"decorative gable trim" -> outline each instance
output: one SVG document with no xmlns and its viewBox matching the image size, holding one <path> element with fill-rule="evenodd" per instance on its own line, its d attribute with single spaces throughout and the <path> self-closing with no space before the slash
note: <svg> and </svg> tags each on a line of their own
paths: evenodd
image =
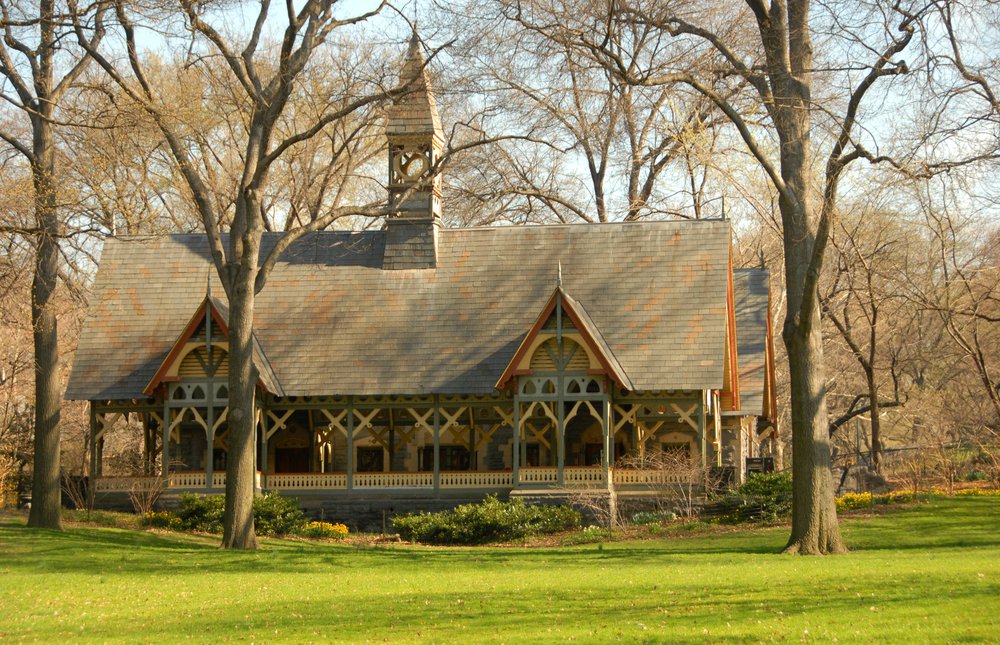
<svg viewBox="0 0 1000 645">
<path fill-rule="evenodd" d="M 514 355 L 495 385 L 497 390 L 503 390 L 509 387 L 515 376 L 524 375 L 524 369 L 518 369 L 537 337 L 544 331 L 546 323 L 559 306 L 576 327 L 573 333 L 577 333 L 589 352 L 597 359 L 601 366 L 601 370 L 587 370 L 608 376 L 620 387 L 629 390 L 634 389 L 630 380 L 615 357 L 598 329 L 581 304 L 569 297 L 562 288 L 558 286 L 525 336 Z"/>
<path fill-rule="evenodd" d="M 173 380 L 170 376 L 175 365 L 187 355 L 190 349 L 189 344 L 195 333 L 210 314 L 213 323 L 217 326 L 221 338 L 228 339 L 228 312 L 225 306 L 209 293 L 202 301 L 149 382 L 143 390 L 143 394 L 151 397 L 161 384 Z M 256 338 L 253 338 L 253 359 L 260 375 L 258 385 L 264 390 L 273 394 L 282 395 L 284 394 Z"/>
</svg>

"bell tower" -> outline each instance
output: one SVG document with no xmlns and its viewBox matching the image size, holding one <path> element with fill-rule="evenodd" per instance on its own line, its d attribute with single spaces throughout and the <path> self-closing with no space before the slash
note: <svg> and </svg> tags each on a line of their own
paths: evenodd
<svg viewBox="0 0 1000 645">
<path fill-rule="evenodd" d="M 388 141 L 388 183 L 391 211 L 386 223 L 385 269 L 435 268 L 436 264 L 437 229 L 441 226 L 441 176 L 432 176 L 431 171 L 440 158 L 443 147 L 443 135 L 431 86 L 426 71 L 426 62 L 418 36 L 414 31 L 400 70 L 400 86 L 404 92 L 388 110 L 386 134 Z"/>
</svg>

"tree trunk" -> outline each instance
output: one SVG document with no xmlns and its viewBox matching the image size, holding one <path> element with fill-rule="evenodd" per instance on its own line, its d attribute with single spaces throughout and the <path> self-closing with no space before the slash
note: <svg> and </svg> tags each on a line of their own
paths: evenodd
<svg viewBox="0 0 1000 645">
<path fill-rule="evenodd" d="M 880 434 L 880 407 L 874 373 L 866 373 L 868 384 L 868 391 L 870 406 L 871 454 L 871 460 L 872 470 L 877 474 L 881 475 L 882 471 L 882 446 Z"/>
<path fill-rule="evenodd" d="M 35 369 L 35 425 L 32 503 L 28 521 L 30 527 L 61 529 L 60 432 L 61 395 L 58 374 L 58 336 L 54 298 L 58 273 L 58 246 L 59 224 L 56 210 L 55 147 L 51 118 L 52 106 L 47 100 L 39 100 L 40 115 L 32 118 L 34 162 L 32 168 L 36 219 L 38 228 L 34 274 L 32 285 L 32 317 Z"/>
<path fill-rule="evenodd" d="M 792 401 L 793 451 L 793 507 L 792 530 L 785 552 L 810 555 L 846 552 L 837 520 L 833 486 L 830 468 L 831 460 L 827 415 L 822 340 L 818 310 L 813 311 L 814 318 L 810 330 L 804 334 L 795 334 L 786 342 L 789 358 Z"/>
<path fill-rule="evenodd" d="M 253 360 L 252 330 L 255 292 L 254 288 L 259 250 L 259 235 L 243 235 L 244 252 L 233 272 L 229 297 L 230 312 L 229 325 L 229 380 L 228 447 L 225 514 L 222 548 L 257 549 L 253 513 L 253 502 L 255 491 L 255 399 L 257 375 Z"/>
</svg>

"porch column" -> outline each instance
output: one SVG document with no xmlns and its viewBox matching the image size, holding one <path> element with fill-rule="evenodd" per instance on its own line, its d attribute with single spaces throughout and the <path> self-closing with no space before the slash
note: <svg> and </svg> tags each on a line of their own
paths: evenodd
<svg viewBox="0 0 1000 645">
<path fill-rule="evenodd" d="M 143 455 L 142 472 L 144 475 L 149 473 L 150 455 L 150 415 L 146 412 L 140 413 L 140 416 L 142 425 L 143 437 Z"/>
<path fill-rule="evenodd" d="M 95 401 L 89 401 L 89 424 L 90 434 L 89 438 L 90 450 L 90 466 L 88 486 L 88 497 L 92 507 L 96 496 L 96 481 L 98 476 L 98 472 L 96 448 L 96 439 L 97 419 L 95 405 Z"/>
<path fill-rule="evenodd" d="M 169 450 L 170 428 L 171 424 L 169 400 L 168 401 L 169 392 L 167 388 L 164 388 L 164 400 L 162 438 L 161 463 L 161 474 L 167 486 L 169 486 Z"/>
<path fill-rule="evenodd" d="M 699 401 L 698 410 L 698 432 L 701 448 L 701 460 L 703 469 L 707 467 L 707 448 L 706 425 L 706 405 L 707 391 L 702 391 Z"/>
<path fill-rule="evenodd" d="M 718 392 L 712 391 L 713 426 L 714 430 L 713 443 L 716 459 L 716 466 L 722 467 L 722 433 L 721 410 L 721 400 Z"/>
<path fill-rule="evenodd" d="M 439 412 L 440 408 L 438 395 L 434 395 L 433 401 L 434 409 L 433 420 L 434 418 L 433 437 L 433 488 L 436 494 L 440 487 L 440 416 Z"/>
<path fill-rule="evenodd" d="M 565 418 L 565 412 L 561 393 L 553 404 L 558 406 L 557 415 L 556 433 L 557 455 L 557 482 L 560 487 L 564 486 L 565 441 L 564 440 Z M 560 387 L 562 387 L 562 378 L 559 378 Z"/>
<path fill-rule="evenodd" d="M 519 483 L 519 473 L 521 461 L 520 420 L 520 403 L 515 399 L 513 406 L 512 429 L 513 433 L 512 456 L 512 483 L 515 488 Z"/>
<path fill-rule="evenodd" d="M 214 409 L 213 400 L 211 392 L 212 386 L 211 381 L 208 386 L 209 391 L 208 406 L 206 412 L 206 426 L 205 430 L 206 434 L 207 442 L 206 452 L 205 483 L 206 488 L 213 488 L 214 450 L 214 436 L 215 432 L 214 423 Z"/>
<path fill-rule="evenodd" d="M 354 416 L 353 397 L 348 397 L 347 418 L 347 473 L 346 486 L 348 491 L 353 490 L 354 476 L 354 462 L 355 458 L 354 441 Z"/>
<path fill-rule="evenodd" d="M 614 442 L 613 428 L 611 417 L 611 405 L 608 397 L 604 396 L 601 401 L 602 409 L 602 427 L 604 443 L 604 448 L 602 452 L 602 465 L 604 480 L 610 488 L 611 483 L 611 451 L 613 450 Z"/>
<path fill-rule="evenodd" d="M 267 414 L 262 408 L 261 415 L 261 422 L 260 460 L 259 463 L 261 471 L 266 483 L 266 473 L 268 462 L 268 441 L 269 437 L 268 433 Z"/>
</svg>

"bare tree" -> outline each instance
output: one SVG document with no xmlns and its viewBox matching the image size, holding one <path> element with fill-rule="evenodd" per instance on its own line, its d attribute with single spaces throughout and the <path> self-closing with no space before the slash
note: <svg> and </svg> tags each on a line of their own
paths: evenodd
<svg viewBox="0 0 1000 645">
<path fill-rule="evenodd" d="M 485 102 L 494 130 L 528 133 L 540 143 L 525 146 L 522 142 L 484 149 L 474 163 L 466 163 L 452 199 L 460 203 L 457 211 L 482 213 L 475 220 L 582 222 L 603 222 L 665 216 L 697 219 L 709 213 L 706 194 L 718 143 L 717 126 L 724 120 L 709 100 L 680 83 L 654 87 L 637 86 L 576 50 L 575 43 L 565 41 L 547 27 L 562 20 L 564 11 L 602 12 L 601 3 L 572 3 L 570 8 L 561 4 L 531 3 L 543 26 L 518 20 L 514 4 L 498 1 L 488 2 L 437 3 L 437 26 L 458 38 L 449 55 L 456 61 L 443 85 L 454 90 L 445 96 L 456 120 L 466 118 L 464 111 L 481 110 Z M 614 43 L 636 64 L 652 52 L 665 53 L 663 33 L 636 25 L 632 33 Z M 682 180 L 685 187 L 678 190 L 671 187 Z"/>
<path fill-rule="evenodd" d="M 908 165 L 907 151 L 896 145 L 899 156 L 870 150 L 877 129 L 869 126 L 868 98 L 877 100 L 893 78 L 905 78 L 912 67 L 902 56 L 910 51 L 919 63 L 929 60 L 915 43 L 929 49 L 936 44 L 922 37 L 939 26 L 924 23 L 937 17 L 934 4 L 874 2 L 829 5 L 800 0 L 748 0 L 742 11 L 678 2 L 656 3 L 608 2 L 598 16 L 576 8 L 564 12 L 565 20 L 558 23 L 539 21 L 538 2 L 511 2 L 511 12 L 530 29 L 546 29 L 636 86 L 658 86 L 683 83 L 711 101 L 726 117 L 776 192 L 784 245 L 784 274 L 787 309 L 782 334 L 789 360 L 795 491 L 792 531 L 786 551 L 807 554 L 844 552 L 845 548 L 837 524 L 830 473 L 830 450 L 818 284 L 845 170 L 858 160 L 889 164 L 917 175 L 990 157 L 990 153 Z M 712 52 L 714 65 L 686 67 L 657 63 L 674 57 L 650 55 L 635 65 L 618 42 L 629 37 L 635 24 L 662 31 L 676 47 Z M 818 155 L 812 140 L 816 129 L 822 129 L 829 147 Z M 917 137 L 915 145 L 924 146 L 933 136 Z M 737 80 L 748 90 L 730 94 Z M 928 128 L 935 129 L 943 120 L 931 119 Z M 968 81 L 957 80 L 948 87 L 949 91 Z"/>
<path fill-rule="evenodd" d="M 866 415 L 869 419 L 872 469 L 880 475 L 882 450 L 881 417 L 883 410 L 901 405 L 898 355 L 891 350 L 895 346 L 885 338 L 892 335 L 892 321 L 904 303 L 899 283 L 899 274 L 906 269 L 908 241 L 903 233 L 905 225 L 898 214 L 861 206 L 857 212 L 842 213 L 831 236 L 833 265 L 831 282 L 823 291 L 821 301 L 822 311 L 862 372 L 864 390 L 854 395 L 847 409 L 830 423 L 831 436 L 841 426 L 857 416 Z M 893 399 L 885 399 L 880 393 L 880 387 L 887 377 L 891 386 Z"/>
<path fill-rule="evenodd" d="M 63 229 L 58 206 L 59 180 L 56 164 L 56 130 L 59 120 L 58 109 L 64 96 L 90 62 L 82 48 L 75 47 L 67 11 L 53 0 L 41 0 L 38 4 L 16 1 L 0 2 L 0 19 L 3 37 L 0 47 L 0 71 L 5 85 L 0 96 L 8 105 L 22 114 L 23 120 L 18 125 L 0 130 L 0 137 L 23 157 L 30 166 L 34 191 L 34 224 L 28 232 L 34 241 L 35 259 L 32 289 L 32 317 L 35 375 L 34 473 L 29 526 L 60 529 L 60 426 L 61 394 L 58 373 L 58 338 L 56 313 L 53 300 L 59 275 L 59 242 Z M 99 45 L 104 32 L 100 5 L 91 5 L 77 23 L 79 38 L 91 47 Z"/>
<path fill-rule="evenodd" d="M 225 149 L 214 148 L 198 131 L 186 128 L 163 105 L 161 90 L 150 80 L 148 65 L 137 46 L 136 33 L 141 17 L 125 2 L 114 3 L 114 14 L 126 45 L 126 62 L 120 65 L 112 53 L 89 48 L 90 53 L 114 82 L 150 117 L 164 139 L 207 232 L 212 259 L 229 301 L 229 443 L 223 547 L 251 549 L 256 547 L 252 513 L 256 376 L 252 356 L 253 302 L 285 250 L 304 234 L 324 229 L 339 218 L 354 215 L 377 218 L 388 211 L 383 199 L 359 206 L 336 206 L 310 217 L 308 221 L 286 232 L 265 256 L 261 255 L 261 238 L 270 225 L 266 198 L 273 168 L 296 147 L 323 133 L 342 126 L 347 133 L 353 131 L 351 124 L 373 118 L 369 110 L 388 100 L 415 90 L 417 78 L 397 86 L 384 69 L 369 69 L 374 79 L 362 89 L 341 86 L 335 78 L 323 88 L 328 99 L 308 122 L 284 127 L 289 102 L 307 72 L 314 53 L 333 38 L 338 29 L 353 27 L 384 9 L 384 2 L 371 12 L 349 18 L 336 18 L 333 0 L 308 0 L 298 9 L 286 4 L 282 18 L 285 25 L 278 46 L 271 48 L 264 43 L 264 28 L 276 16 L 269 16 L 270 2 L 263 0 L 259 3 L 251 32 L 239 43 L 216 25 L 226 20 L 226 13 L 182 0 L 177 7 L 188 28 L 192 66 L 212 58 L 223 61 L 224 80 L 242 107 L 245 127 Z M 216 154 L 227 152 L 235 181 L 213 183 L 218 165 Z M 332 151 L 338 155 L 347 154 L 350 146 Z M 301 221 L 293 217 L 285 223 Z"/>
</svg>

